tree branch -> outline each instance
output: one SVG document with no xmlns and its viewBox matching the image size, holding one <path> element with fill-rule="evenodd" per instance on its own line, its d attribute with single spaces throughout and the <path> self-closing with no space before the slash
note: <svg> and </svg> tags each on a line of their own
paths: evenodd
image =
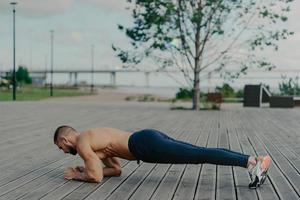
<svg viewBox="0 0 300 200">
<path fill-rule="evenodd" d="M 205 65 L 201 69 L 201 71 L 207 68 L 211 65 L 213 64 L 223 57 L 230 49 L 236 42 L 242 34 L 247 28 L 251 21 L 255 15 L 255 14 L 254 12 L 252 16 L 251 16 L 247 22 L 247 24 L 243 28 L 236 36 L 228 46 L 225 50 L 223 50 L 217 58 L 213 61 Z"/>
<path fill-rule="evenodd" d="M 179 9 L 178 7 L 177 11 L 178 9 L 177 14 L 179 21 L 179 26 L 180 36 L 184 52 L 185 57 L 186 57 L 189 64 L 192 70 L 193 69 L 194 69 L 190 59 L 189 54 L 191 57 L 195 57 L 194 56 L 191 51 L 190 53 L 190 48 L 185 45 L 187 45 L 184 34 L 183 35 L 183 31 L 181 23 L 181 14 L 180 12 L 181 8 L 181 4 L 182 0 L 178 0 Z"/>
</svg>

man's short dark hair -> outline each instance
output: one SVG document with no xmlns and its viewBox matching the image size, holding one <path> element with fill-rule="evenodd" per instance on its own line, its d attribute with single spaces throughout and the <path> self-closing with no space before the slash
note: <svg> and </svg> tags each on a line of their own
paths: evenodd
<svg viewBox="0 0 300 200">
<path fill-rule="evenodd" d="M 70 126 L 66 125 L 61 125 L 63 126 L 59 126 L 55 131 L 54 136 L 54 143 L 56 143 L 59 136 L 60 135 L 70 129 L 73 131 L 77 131 L 75 129 Z"/>
</svg>

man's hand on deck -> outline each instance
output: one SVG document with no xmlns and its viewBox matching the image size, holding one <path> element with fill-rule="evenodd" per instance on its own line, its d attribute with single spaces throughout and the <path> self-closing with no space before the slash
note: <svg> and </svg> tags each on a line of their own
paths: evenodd
<svg viewBox="0 0 300 200">
<path fill-rule="evenodd" d="M 85 168 L 82 166 L 78 166 L 74 169 L 79 172 L 84 172 Z"/>
<path fill-rule="evenodd" d="M 76 174 L 76 169 L 72 168 L 73 167 L 69 167 L 65 169 L 64 174 L 64 178 L 70 180 L 75 178 Z"/>
</svg>

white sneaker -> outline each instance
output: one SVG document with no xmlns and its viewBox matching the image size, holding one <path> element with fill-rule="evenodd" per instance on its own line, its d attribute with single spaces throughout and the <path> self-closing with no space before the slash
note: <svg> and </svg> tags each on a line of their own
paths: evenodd
<svg viewBox="0 0 300 200">
<path fill-rule="evenodd" d="M 256 165 L 254 166 L 250 166 L 249 171 L 249 173 L 251 180 L 250 184 L 249 182 L 249 187 L 250 189 L 254 189 L 258 187 L 264 183 L 267 176 L 267 172 L 269 168 L 271 162 L 271 158 L 270 156 L 266 156 L 261 159 L 256 158 Z"/>
</svg>

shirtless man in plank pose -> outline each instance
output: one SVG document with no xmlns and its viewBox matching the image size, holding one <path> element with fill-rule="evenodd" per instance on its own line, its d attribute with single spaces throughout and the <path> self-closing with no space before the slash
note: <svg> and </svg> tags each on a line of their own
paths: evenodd
<svg viewBox="0 0 300 200">
<path fill-rule="evenodd" d="M 113 128 L 97 128 L 84 131 L 80 133 L 70 126 L 61 126 L 56 129 L 54 136 L 54 143 L 65 153 L 69 153 L 73 155 L 78 154 L 84 161 L 84 166 L 79 166 L 74 168 L 68 167 L 63 174 L 66 179 L 71 179 L 90 182 L 100 182 L 104 176 L 121 176 L 121 167 L 117 157 L 129 160 L 134 160 L 152 163 L 185 164 L 199 164 L 206 163 L 219 165 L 238 166 L 248 169 L 251 180 L 249 187 L 254 189 L 264 183 L 271 160 L 270 156 L 251 156 L 221 148 L 209 148 L 201 147 L 174 139 L 159 131 L 154 129 L 144 129 L 131 133 Z M 102 161 L 105 167 L 101 166 L 100 160 Z"/>
</svg>

